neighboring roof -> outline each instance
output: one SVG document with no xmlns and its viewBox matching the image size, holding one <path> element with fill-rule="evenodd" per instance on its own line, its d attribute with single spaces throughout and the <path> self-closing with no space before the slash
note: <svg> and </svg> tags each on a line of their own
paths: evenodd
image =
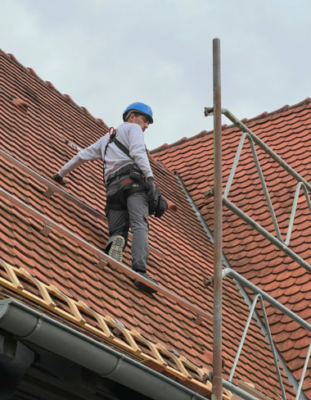
<svg viewBox="0 0 311 400">
<path fill-rule="evenodd" d="M 224 207 L 223 230 L 224 253 L 232 267 L 246 278 L 311 324 L 311 274 L 304 269 L 230 211 Z M 309 98 L 293 106 L 286 106 L 272 113 L 265 113 L 249 120 L 242 120 L 261 140 L 280 156 L 307 181 L 311 183 L 311 102 Z M 186 138 L 170 145 L 166 144 L 152 151 L 153 157 L 178 173 L 203 217 L 208 227 L 213 231 L 213 214 L 214 200 L 211 190 L 213 186 L 213 132 L 204 131 L 194 137 Z M 275 231 L 249 145 L 246 139 L 229 194 L 228 199 L 275 236 Z M 267 304 L 267 310 L 273 337 L 278 349 L 295 378 L 299 382 L 311 338 L 311 334 L 284 315 Z M 286 236 L 297 183 L 292 177 L 256 145 L 258 156 L 284 241 Z M 307 262 L 311 264 L 311 217 L 306 200 L 301 189 L 289 247 Z M 232 125 L 222 125 L 223 142 L 223 191 L 225 188 L 242 133 L 239 129 Z M 309 364 L 303 387 L 307 397 L 311 399 L 311 364 Z"/>
<path fill-rule="evenodd" d="M 149 296 L 139 291 L 125 275 L 107 266 L 100 268 L 96 266 L 99 259 L 79 245 L 53 232 L 47 238 L 40 234 L 40 223 L 2 198 L 0 193 L 0 258 L 16 269 L 23 268 L 46 286 L 53 285 L 76 302 L 81 300 L 99 315 L 116 318 L 123 323 L 128 330 L 136 330 L 151 343 L 160 343 L 169 351 L 173 350 L 197 366 L 212 369 L 210 354 L 212 350 L 212 325 L 205 320 L 201 325 L 194 323 L 195 315 L 184 308 L 160 295 Z M 58 92 L 53 86 L 44 82 L 33 72 L 20 65 L 13 56 L 0 52 L 0 113 L 1 133 L 0 148 L 49 180 L 66 161 L 76 154 L 76 150 L 66 143 L 66 138 L 81 148 L 88 146 L 107 132 L 107 127 Z M 151 158 L 151 165 L 163 195 L 178 205 L 178 214 L 167 213 L 161 220 L 150 218 L 150 243 L 166 256 L 162 261 L 155 254 L 150 254 L 148 271 L 163 286 L 209 313 L 213 310 L 212 289 L 204 287 L 203 280 L 213 275 L 213 246 L 196 216 L 173 172 Z M 44 196 L 45 188 L 14 165 L 0 162 L 0 182 L 3 189 L 98 248 L 103 249 L 108 236 L 107 226 L 97 219 L 56 194 L 50 199 Z M 236 372 L 235 383 L 239 379 L 254 383 L 255 387 L 274 399 L 278 399 L 279 390 L 271 353 L 267 341 L 256 322 L 252 321 Z M 227 380 L 247 320 L 249 309 L 232 280 L 225 280 L 223 296 L 223 328 L 224 376 Z M 102 162 L 91 162 L 79 167 L 68 179 L 66 191 L 104 214 L 105 202 L 105 191 L 102 181 Z M 16 297 L 26 301 L 26 293 L 17 287 L 3 289 L 4 297 Z M 38 295 L 36 285 L 31 284 L 32 280 L 19 277 L 27 292 Z M 194 383 L 201 378 L 192 370 L 195 379 L 183 378 L 183 385 L 194 385 L 193 391 L 199 390 L 200 386 Z M 12 98 L 18 98 L 28 103 L 28 113 L 24 112 L 13 103 Z M 288 399 L 294 398 L 294 391 L 283 373 Z M 127 248 L 124 258 L 125 265 L 131 266 L 131 254 Z M 60 308 L 69 309 L 59 298 L 54 298 Z M 33 297 L 29 296 L 27 302 L 33 307 L 37 307 Z M 0 274 L 3 280 L 8 279 L 7 274 L 2 267 Z M 139 355 L 122 350 L 134 358 L 142 361 Z M 96 321 L 89 317 L 88 324 L 98 327 Z M 48 315 L 60 318 L 51 307 Z M 96 339 L 110 345 L 109 341 L 95 335 Z M 169 357 L 165 357 L 166 363 L 175 368 Z M 85 327 L 74 323 L 76 328 L 85 332 Z M 121 348 L 116 340 L 115 347 Z"/>
</svg>

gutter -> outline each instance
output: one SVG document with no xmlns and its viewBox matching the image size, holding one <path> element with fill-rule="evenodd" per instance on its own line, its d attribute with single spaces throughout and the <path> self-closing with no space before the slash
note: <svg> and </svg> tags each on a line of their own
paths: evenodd
<svg viewBox="0 0 311 400">
<path fill-rule="evenodd" d="M 174 400 L 206 400 L 206 398 L 130 358 L 79 332 L 61 323 L 11 298 L 0 301 L 0 328 L 21 339 L 26 343 L 33 344 L 67 359 L 88 369 L 103 377 L 108 378 L 119 383 L 155 400 L 169 399 Z"/>
</svg>

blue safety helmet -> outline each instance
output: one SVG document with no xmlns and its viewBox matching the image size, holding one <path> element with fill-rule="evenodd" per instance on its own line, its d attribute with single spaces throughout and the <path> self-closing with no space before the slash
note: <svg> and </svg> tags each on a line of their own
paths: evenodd
<svg viewBox="0 0 311 400">
<path fill-rule="evenodd" d="M 128 106 L 123 113 L 123 121 L 125 121 L 125 117 L 126 117 L 129 111 L 137 112 L 147 116 L 151 125 L 153 122 L 153 113 L 150 107 L 144 103 L 136 102 L 134 103 L 133 103 Z"/>
</svg>

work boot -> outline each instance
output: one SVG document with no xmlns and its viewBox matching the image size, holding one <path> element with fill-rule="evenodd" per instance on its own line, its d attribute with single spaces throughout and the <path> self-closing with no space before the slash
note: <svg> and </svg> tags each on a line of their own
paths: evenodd
<svg viewBox="0 0 311 400">
<path fill-rule="evenodd" d="M 141 290 L 145 292 L 150 294 L 158 292 L 156 290 L 135 279 L 134 282 L 137 287 Z M 143 277 L 158 286 L 158 283 L 151 277 L 145 272 L 135 271 L 136 272 Z"/>
<path fill-rule="evenodd" d="M 125 243 L 125 239 L 121 236 L 116 236 L 113 240 L 108 252 L 108 255 L 112 258 L 121 263 L 122 262 L 123 250 Z"/>
</svg>

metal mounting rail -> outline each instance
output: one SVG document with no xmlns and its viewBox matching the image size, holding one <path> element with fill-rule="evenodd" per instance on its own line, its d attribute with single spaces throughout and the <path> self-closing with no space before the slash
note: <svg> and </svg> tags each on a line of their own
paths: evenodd
<svg viewBox="0 0 311 400">
<path fill-rule="evenodd" d="M 265 324 L 268 334 L 268 339 L 271 347 L 279 381 L 283 399 L 286 400 L 286 397 L 277 361 L 277 353 L 271 336 L 268 319 L 266 313 L 263 301 L 264 300 L 279 310 L 308 331 L 311 332 L 311 324 L 310 324 L 262 290 L 232 269 L 230 268 L 225 268 L 222 272 L 223 279 L 224 277 L 229 276 L 251 290 L 256 295 L 253 301 L 248 320 L 234 361 L 228 381 L 231 382 L 235 371 L 244 342 L 257 301 L 260 300 L 261 306 L 263 312 Z M 311 340 L 310 343 L 303 368 L 296 396 L 296 400 L 298 400 L 300 396 L 305 375 L 311 354 Z"/>
<path fill-rule="evenodd" d="M 29 215 L 41 220 L 43 223 L 42 235 L 48 236 L 52 231 L 56 231 L 70 240 L 75 242 L 91 251 L 95 255 L 99 257 L 98 267 L 102 263 L 111 265 L 131 278 L 135 279 L 149 287 L 154 289 L 165 297 L 174 301 L 178 304 L 193 312 L 200 320 L 204 319 L 210 322 L 214 321 L 212 315 L 206 312 L 178 296 L 172 293 L 166 289 L 151 282 L 127 267 L 123 264 L 113 259 L 103 252 L 84 240 L 37 211 L 12 195 L 0 188 L 0 196 L 6 199 L 14 205 L 23 210 Z"/>
<path fill-rule="evenodd" d="M 44 194 L 47 198 L 50 198 L 56 193 L 65 198 L 76 205 L 80 208 L 102 221 L 108 226 L 108 221 L 106 217 L 102 214 L 70 194 L 58 186 L 31 169 L 13 157 L 2 150 L 0 150 L 0 157 L 10 163 L 14 165 L 28 174 L 46 186 L 47 188 Z M 163 253 L 153 247 L 149 245 L 149 249 L 150 253 L 154 255 L 160 259 L 164 259 L 165 257 Z M 128 234 L 131 236 L 131 233 Z"/>
</svg>

